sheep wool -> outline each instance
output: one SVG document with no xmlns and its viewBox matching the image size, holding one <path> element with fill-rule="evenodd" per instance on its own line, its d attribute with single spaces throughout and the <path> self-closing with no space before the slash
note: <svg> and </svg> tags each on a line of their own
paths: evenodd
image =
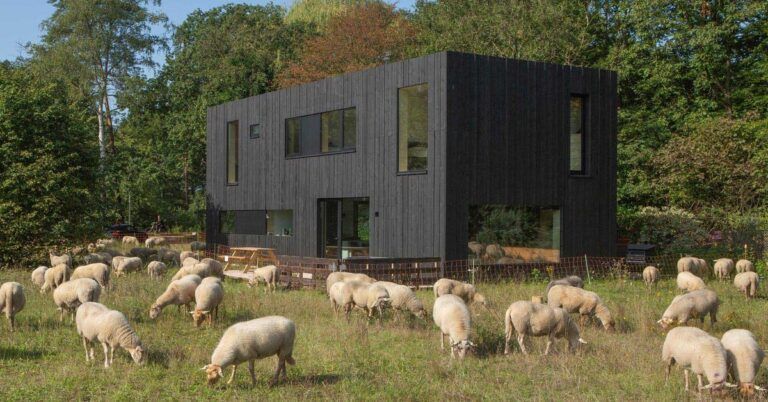
<svg viewBox="0 0 768 402">
<path fill-rule="evenodd" d="M 550 289 L 554 286 L 557 285 L 573 286 L 574 287 L 583 288 L 584 286 L 583 281 L 580 277 L 575 275 L 571 275 L 560 279 L 554 280 L 549 282 L 546 289 L 545 294 L 548 294 Z"/>
<path fill-rule="evenodd" d="M 207 258 L 193 265 L 185 265 L 181 267 L 171 279 L 176 280 L 188 275 L 196 275 L 202 278 L 213 276 L 223 278 L 223 266 L 218 261 Z"/>
<path fill-rule="evenodd" d="M 737 274 L 734 278 L 734 284 L 737 289 L 744 294 L 747 299 L 756 297 L 759 285 L 759 278 L 756 272 L 749 271 L 745 271 Z"/>
<path fill-rule="evenodd" d="M 476 291 L 474 285 L 446 278 L 440 278 L 433 286 L 433 291 L 436 298 L 446 294 L 453 294 L 463 299 L 467 303 L 477 303 L 485 306 L 487 302 L 484 296 Z"/>
<path fill-rule="evenodd" d="M 756 389 L 763 390 L 754 384 L 755 377 L 764 358 L 764 352 L 758 344 L 754 335 L 750 331 L 742 329 L 733 329 L 726 332 L 721 339 L 722 344 L 726 351 L 727 360 L 729 371 L 734 379 L 738 382 L 739 391 L 744 398 L 748 398 L 754 396 Z"/>
<path fill-rule="evenodd" d="M 128 253 L 129 256 L 134 257 L 139 257 L 142 261 L 147 262 L 157 257 L 157 250 L 152 249 L 143 247 L 133 247 Z"/>
<path fill-rule="evenodd" d="M 138 336 L 132 328 L 124 314 L 116 310 L 112 310 L 101 304 L 93 302 L 88 302 L 81 305 L 77 310 L 75 320 L 78 334 L 82 338 L 86 356 L 86 361 L 95 360 L 93 343 L 97 341 L 102 344 L 104 352 L 104 368 L 108 368 L 113 364 L 114 349 L 119 346 L 126 350 L 137 364 L 142 364 L 146 358 L 146 354 Z"/>
<path fill-rule="evenodd" d="M 705 289 L 706 285 L 703 280 L 699 277 L 690 272 L 684 271 L 678 273 L 676 281 L 678 289 L 685 292 L 689 292 L 697 290 Z"/>
<path fill-rule="evenodd" d="M 583 324 L 591 315 L 597 317 L 605 329 L 609 331 L 614 329 L 615 323 L 609 310 L 596 293 L 571 286 L 555 285 L 550 290 L 547 296 L 547 302 L 550 307 L 560 307 L 571 313 L 579 312 Z"/>
<path fill-rule="evenodd" d="M 196 255 L 194 251 L 181 251 L 179 255 L 179 261 L 183 262 L 186 258 L 194 258 Z"/>
<path fill-rule="evenodd" d="M 685 369 L 685 390 L 689 391 L 689 383 L 688 372 L 691 371 L 697 375 L 699 390 L 707 389 L 714 390 L 719 390 L 725 385 L 727 370 L 725 349 L 718 339 L 695 327 L 677 327 L 668 332 L 664 342 L 662 352 L 662 360 L 666 365 L 666 378 L 668 379 L 671 367 L 676 364 Z M 703 376 L 707 376 L 708 386 L 703 386 Z"/>
<path fill-rule="evenodd" d="M 661 319 L 657 321 L 663 329 L 666 329 L 674 323 L 677 322 L 684 326 L 690 318 L 699 318 L 703 324 L 703 320 L 709 313 L 712 326 L 717 322 L 716 316 L 719 306 L 719 300 L 717 295 L 714 291 L 707 289 L 698 290 L 682 295 L 676 296 L 665 311 Z"/>
<path fill-rule="evenodd" d="M 125 256 L 114 256 L 111 263 L 112 269 L 116 272 L 117 272 L 119 267 L 123 260 L 124 260 L 131 257 Z"/>
<path fill-rule="evenodd" d="M 379 311 L 379 316 L 381 317 L 383 308 L 389 304 L 390 300 L 389 294 L 385 288 L 381 286 L 357 281 L 346 282 L 347 287 L 350 289 L 354 306 L 367 312 L 368 317 L 372 317 L 375 311 Z"/>
<path fill-rule="evenodd" d="M 732 271 L 733 272 L 735 267 L 733 259 L 724 258 L 720 258 L 722 259 L 714 260 L 714 272 L 715 276 L 720 280 L 722 280 L 729 277 Z"/>
<path fill-rule="evenodd" d="M 259 283 L 265 283 L 265 291 L 271 290 L 275 292 L 277 285 L 277 280 L 279 275 L 277 267 L 274 265 L 268 265 L 263 267 L 257 268 L 252 271 L 254 276 L 248 281 L 248 287 L 258 286 Z"/>
<path fill-rule="evenodd" d="M 697 258 L 693 257 L 681 257 L 677 263 L 677 267 L 678 273 L 683 272 L 689 272 L 695 275 L 699 275 L 699 267 L 700 265 Z"/>
<path fill-rule="evenodd" d="M 658 281 L 660 276 L 660 271 L 654 266 L 648 266 L 644 268 L 642 275 L 644 281 L 647 286 L 655 285 Z"/>
<path fill-rule="evenodd" d="M 194 325 L 198 328 L 203 320 L 207 318 L 210 326 L 213 326 L 213 319 L 218 317 L 218 309 L 224 297 L 224 290 L 222 280 L 216 277 L 208 277 L 203 279 L 195 291 L 195 310 L 191 312 Z"/>
<path fill-rule="evenodd" d="M 9 322 L 10 330 L 14 332 L 15 326 L 15 315 L 25 307 L 26 299 L 22 285 L 16 282 L 5 282 L 0 287 L 0 311 L 4 312 Z"/>
<path fill-rule="evenodd" d="M 195 290 L 203 279 L 196 275 L 187 275 L 180 279 L 172 281 L 168 286 L 163 294 L 158 297 L 151 307 L 149 315 L 151 319 L 157 318 L 164 307 L 168 305 L 172 305 L 185 306 L 188 312 L 190 303 L 195 300 Z"/>
<path fill-rule="evenodd" d="M 552 345 L 557 338 L 566 338 L 569 343 L 569 350 L 574 351 L 582 343 L 586 343 L 580 336 L 579 329 L 565 310 L 558 308 L 552 308 L 547 305 L 526 301 L 518 301 L 510 305 L 504 316 L 505 332 L 505 355 L 510 352 L 509 345 L 513 332 L 517 332 L 517 340 L 523 354 L 527 354 L 525 343 L 525 336 L 547 336 L 548 338 L 544 354 L 548 355 Z"/>
<path fill-rule="evenodd" d="M 182 267 L 187 266 L 191 266 L 196 264 L 200 262 L 198 259 L 191 257 L 181 258 L 182 263 Z"/>
<path fill-rule="evenodd" d="M 337 282 L 345 282 L 356 281 L 371 284 L 377 281 L 365 274 L 357 273 L 353 273 L 341 271 L 337 271 L 329 274 L 326 279 L 326 291 L 329 291 L 332 285 Z"/>
<path fill-rule="evenodd" d="M 71 275 L 71 271 L 70 267 L 65 264 L 61 264 L 52 267 L 44 272 L 44 283 L 41 289 L 41 293 L 45 293 L 50 289 L 55 289 L 63 283 L 66 282 Z"/>
<path fill-rule="evenodd" d="M 72 257 L 68 254 L 57 255 L 52 252 L 49 252 L 49 255 L 51 267 L 63 264 L 71 268 L 73 264 Z"/>
<path fill-rule="evenodd" d="M 275 355 L 278 357 L 278 362 L 271 384 L 276 384 L 282 374 L 283 379 L 287 378 L 286 363 L 296 365 L 292 355 L 296 333 L 295 323 L 290 319 L 280 316 L 269 316 L 235 324 L 229 327 L 224 333 L 213 353 L 211 359 L 211 363 L 202 368 L 206 372 L 208 385 L 214 385 L 223 375 L 223 370 L 232 364 L 233 368 L 228 384 L 232 382 L 237 366 L 244 362 L 248 362 L 252 383 L 255 384 L 254 363 L 256 359 L 261 359 Z"/>
<path fill-rule="evenodd" d="M 162 237 L 150 237 L 145 240 L 145 247 L 150 248 L 161 245 L 165 244 L 166 240 Z"/>
<path fill-rule="evenodd" d="M 174 265 L 180 266 L 180 252 L 175 250 L 165 248 L 161 248 L 157 250 L 158 256 L 158 260 L 169 265 Z"/>
<path fill-rule="evenodd" d="M 346 282 L 337 282 L 332 285 L 328 291 L 329 297 L 335 314 L 338 315 L 339 310 L 343 309 L 345 315 L 349 320 L 349 315 L 354 305 L 351 288 L 347 284 Z"/>
<path fill-rule="evenodd" d="M 736 269 L 737 273 L 750 272 L 754 272 L 755 270 L 754 265 L 751 261 L 744 259 L 742 259 L 737 261 L 736 265 Z"/>
<path fill-rule="evenodd" d="M 82 303 L 89 302 L 98 302 L 101 292 L 101 287 L 95 280 L 88 278 L 81 278 L 68 281 L 57 287 L 53 293 L 54 302 L 57 306 L 60 313 L 60 321 L 63 321 L 65 313 L 71 312 L 74 317 L 74 310 L 78 308 Z"/>
<path fill-rule="evenodd" d="M 451 357 L 455 359 L 457 354 L 461 360 L 465 357 L 468 350 L 475 346 L 470 340 L 471 324 L 471 318 L 469 310 L 465 302 L 460 297 L 450 294 L 440 295 L 435 301 L 433 308 L 433 321 L 439 327 L 441 336 L 441 349 L 444 349 L 444 340 L 445 336 L 449 337 L 451 349 Z"/>
<path fill-rule="evenodd" d="M 40 266 L 33 270 L 31 274 L 31 279 L 32 283 L 41 288 L 45 283 L 45 273 L 49 268 L 45 266 Z"/>
<path fill-rule="evenodd" d="M 118 266 L 116 273 L 116 276 L 120 276 L 131 272 L 140 271 L 143 265 L 143 260 L 139 257 L 130 257 L 122 260 Z"/>
<path fill-rule="evenodd" d="M 423 320 L 426 316 L 423 303 L 418 298 L 411 288 L 407 286 L 385 281 L 378 281 L 373 284 L 383 286 L 388 292 L 390 300 L 390 306 L 394 309 L 400 311 L 406 311 Z"/>
<path fill-rule="evenodd" d="M 125 246 L 135 245 L 139 245 L 139 242 L 137 238 L 133 236 L 123 236 L 122 239 L 122 244 Z"/>
<path fill-rule="evenodd" d="M 163 262 L 157 261 L 151 261 L 147 266 L 147 271 L 150 278 L 159 278 L 163 276 L 167 270 L 167 266 Z"/>
<path fill-rule="evenodd" d="M 100 263 L 96 263 L 78 267 L 73 272 L 71 276 L 71 280 L 82 278 L 90 278 L 95 280 L 101 286 L 102 290 L 107 290 L 110 283 L 110 269 L 106 264 Z"/>
</svg>

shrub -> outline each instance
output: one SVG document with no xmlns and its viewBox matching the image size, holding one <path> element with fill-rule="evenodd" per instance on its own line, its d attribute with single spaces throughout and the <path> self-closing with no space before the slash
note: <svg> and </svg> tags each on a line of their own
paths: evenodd
<svg viewBox="0 0 768 402">
<path fill-rule="evenodd" d="M 679 208 L 673 207 L 658 208 L 654 207 L 644 207 L 634 213 L 626 212 L 620 216 L 620 223 L 630 235 L 632 241 L 655 244 L 667 252 L 683 251 L 702 246 L 707 240 L 708 234 L 701 221 L 695 217 L 692 213 Z"/>
</svg>

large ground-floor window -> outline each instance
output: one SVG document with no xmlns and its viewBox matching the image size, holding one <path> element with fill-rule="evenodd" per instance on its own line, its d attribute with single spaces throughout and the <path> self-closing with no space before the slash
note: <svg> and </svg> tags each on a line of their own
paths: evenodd
<svg viewBox="0 0 768 402">
<path fill-rule="evenodd" d="M 263 235 L 290 236 L 293 235 L 293 210 L 224 210 L 219 212 L 219 232 L 223 234 L 240 234 Z"/>
<path fill-rule="evenodd" d="M 553 262 L 559 261 L 561 227 L 560 210 L 556 207 L 518 207 L 506 205 L 476 205 L 469 208 L 469 252 L 471 257 L 479 257 L 490 262 L 497 262 L 508 263 L 538 261 Z"/>
</svg>

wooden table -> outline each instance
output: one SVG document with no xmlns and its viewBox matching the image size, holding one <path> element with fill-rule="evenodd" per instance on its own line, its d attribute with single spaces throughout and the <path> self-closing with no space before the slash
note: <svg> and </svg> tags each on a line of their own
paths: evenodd
<svg viewBox="0 0 768 402">
<path fill-rule="evenodd" d="M 225 271 L 229 269 L 231 265 L 235 264 L 240 265 L 245 265 L 241 272 L 245 273 L 251 268 L 257 268 L 267 264 L 277 265 L 278 263 L 277 257 L 273 248 L 245 247 L 230 247 L 231 254 L 224 257 L 226 262 L 224 269 Z"/>
</svg>

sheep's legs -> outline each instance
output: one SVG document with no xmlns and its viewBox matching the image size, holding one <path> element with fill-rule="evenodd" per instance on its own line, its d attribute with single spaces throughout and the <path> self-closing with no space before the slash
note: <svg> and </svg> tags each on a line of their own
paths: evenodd
<svg viewBox="0 0 768 402">
<path fill-rule="evenodd" d="M 11 315 L 12 316 L 8 316 L 10 327 L 10 331 L 13 332 L 15 328 L 15 317 Z"/>
<path fill-rule="evenodd" d="M 440 342 L 441 350 L 443 350 L 445 349 L 444 344 L 444 338 L 445 334 L 442 333 L 442 331 L 439 332 L 440 336 Z"/>
<path fill-rule="evenodd" d="M 84 336 L 82 339 L 84 348 L 85 350 L 86 358 L 86 362 L 89 362 L 89 351 L 86 338 Z"/>
<path fill-rule="evenodd" d="M 278 357 L 278 363 L 273 377 L 271 381 L 270 380 L 270 385 L 273 386 L 277 384 L 279 380 L 280 375 L 285 369 L 285 361 L 282 357 Z"/>
<path fill-rule="evenodd" d="M 698 386 L 699 393 L 700 391 L 703 386 L 703 379 L 701 374 L 697 374 Z"/>
<path fill-rule="evenodd" d="M 511 333 L 507 333 L 506 335 L 505 333 L 505 340 L 504 355 L 509 354 L 509 342 L 511 338 Z"/>
<path fill-rule="evenodd" d="M 113 363 L 114 353 L 115 347 L 113 345 L 109 345 L 110 347 L 110 365 L 114 364 Z"/>
<path fill-rule="evenodd" d="M 233 366 L 230 378 L 227 382 L 227 384 L 231 384 L 232 382 L 236 371 L 237 365 L 233 365 Z"/>
<path fill-rule="evenodd" d="M 104 363 L 104 367 L 107 368 L 109 368 L 109 361 L 108 356 L 109 358 L 108 350 L 108 346 L 106 343 L 102 343 L 103 350 L 104 354 L 104 359 L 105 359 Z"/>
<path fill-rule="evenodd" d="M 254 368 L 254 360 L 249 360 L 248 364 L 248 368 L 252 382 L 252 385 L 255 385 L 256 383 Z"/>
<path fill-rule="evenodd" d="M 526 348 L 525 347 L 525 334 L 520 333 L 517 338 L 518 342 L 519 345 L 523 354 L 528 354 L 528 352 Z"/>
<path fill-rule="evenodd" d="M 552 336 L 548 336 L 544 354 L 544 355 L 548 355 L 550 351 L 554 340 Z"/>
<path fill-rule="evenodd" d="M 685 391 L 689 391 L 689 373 L 688 369 L 684 369 L 685 385 Z"/>
</svg>

